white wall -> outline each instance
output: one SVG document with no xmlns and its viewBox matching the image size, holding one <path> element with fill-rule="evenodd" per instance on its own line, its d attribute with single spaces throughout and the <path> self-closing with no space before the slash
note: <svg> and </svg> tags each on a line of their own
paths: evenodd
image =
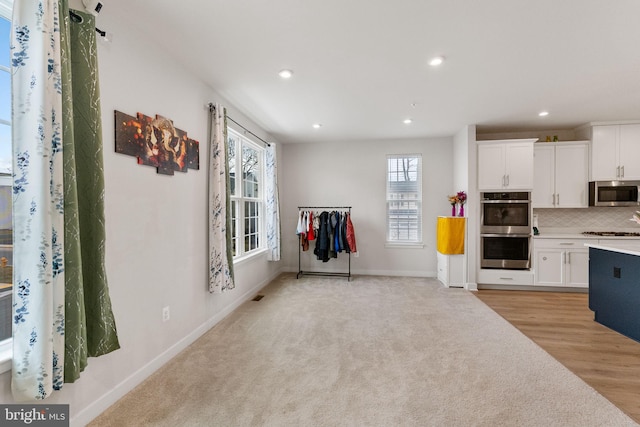
<svg viewBox="0 0 640 427">
<path fill-rule="evenodd" d="M 125 8 L 110 8 L 106 5 L 99 17 L 99 26 L 115 34 L 112 44 L 100 42 L 98 48 L 104 143 L 106 242 L 106 264 L 111 297 L 122 349 L 102 357 L 89 359 L 89 366 L 75 384 L 64 384 L 63 390 L 52 395 L 47 403 L 69 403 L 73 425 L 82 425 L 96 416 L 243 301 L 250 297 L 279 273 L 280 263 L 267 262 L 265 255 L 236 267 L 236 289 L 223 295 L 209 294 L 207 290 L 207 134 L 208 113 L 204 105 L 210 102 L 223 102 L 229 109 L 229 115 L 263 138 L 267 136 L 207 86 L 193 77 L 149 36 L 136 32 L 134 17 L 128 17 Z M 172 119 L 175 125 L 200 142 L 200 169 L 168 176 L 158 175 L 153 167 L 137 165 L 135 158 L 114 152 L 114 109 L 134 116 L 138 111 L 150 116 L 159 114 Z M 10 372 L 0 375 L 0 402 L 11 403 Z M 163 324 L 161 316 L 162 307 L 170 305 L 171 319 Z"/>
<path fill-rule="evenodd" d="M 295 231 L 298 206 L 351 206 L 359 256 L 351 258 L 352 274 L 427 276 L 436 277 L 436 219 L 438 215 L 450 215 L 450 206 L 446 196 L 452 193 L 452 138 L 435 138 L 420 140 L 394 140 L 382 141 L 316 144 L 284 144 L 281 166 L 282 175 L 281 186 L 283 197 L 281 211 L 284 260 L 289 271 L 298 271 L 298 246 Z M 420 153 L 423 159 L 423 248 L 402 249 L 385 247 L 386 231 L 386 155 L 391 154 L 407 154 Z M 323 263 L 315 259 L 311 250 L 303 258 L 303 270 L 318 271 L 325 270 L 345 272 L 348 268 L 347 255 L 339 254 L 338 259 Z"/>
<path fill-rule="evenodd" d="M 479 205 L 477 185 L 477 156 L 476 131 L 475 125 L 469 125 L 457 133 L 453 139 L 454 187 L 455 191 L 467 191 L 467 202 L 465 206 L 465 215 L 467 219 L 466 242 L 465 248 L 466 260 L 464 275 L 467 289 L 477 289 L 476 278 L 476 270 L 478 262 L 479 233 Z"/>
</svg>

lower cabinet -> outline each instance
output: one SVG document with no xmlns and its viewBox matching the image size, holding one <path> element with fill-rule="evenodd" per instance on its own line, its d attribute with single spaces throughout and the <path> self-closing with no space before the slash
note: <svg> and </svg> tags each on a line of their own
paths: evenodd
<svg viewBox="0 0 640 427">
<path fill-rule="evenodd" d="M 447 287 L 464 287 L 464 255 L 447 255 L 437 251 L 437 279 Z"/>
<path fill-rule="evenodd" d="M 504 288 L 522 286 L 529 286 L 533 284 L 533 272 L 529 270 L 513 270 L 491 269 L 479 269 L 477 277 L 477 283 L 480 285 L 498 285 Z"/>
<path fill-rule="evenodd" d="M 534 279 L 534 285 L 543 286 L 588 288 L 589 255 L 588 248 L 583 245 L 593 240 L 577 239 L 551 239 L 537 238 L 534 242 L 533 257 Z"/>
</svg>

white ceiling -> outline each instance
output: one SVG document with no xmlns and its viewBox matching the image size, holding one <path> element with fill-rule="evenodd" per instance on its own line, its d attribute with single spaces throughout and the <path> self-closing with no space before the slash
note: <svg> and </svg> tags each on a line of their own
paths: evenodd
<svg viewBox="0 0 640 427">
<path fill-rule="evenodd" d="M 507 131 L 573 128 L 591 121 L 640 119 L 640 2 L 636 0 L 464 0 L 208 0 L 106 0 L 102 13 L 113 7 L 122 7 L 137 26 L 154 37 L 161 46 L 280 142 L 309 142 L 415 138 L 453 135 L 471 123 L 484 133 Z M 434 55 L 442 55 L 447 59 L 437 70 L 427 64 Z M 293 69 L 295 75 L 285 82 L 277 74 L 283 68 Z M 542 119 L 537 113 L 547 109 L 550 115 Z M 402 123 L 407 116 L 414 120 L 409 126 Z M 312 123 L 322 123 L 320 130 L 313 130 Z"/>
</svg>

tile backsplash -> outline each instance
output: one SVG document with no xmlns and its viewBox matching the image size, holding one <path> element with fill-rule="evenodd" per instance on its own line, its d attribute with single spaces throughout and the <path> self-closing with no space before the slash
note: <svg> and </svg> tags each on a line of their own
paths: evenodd
<svg viewBox="0 0 640 427">
<path fill-rule="evenodd" d="M 564 209 L 560 208 L 554 209 L 533 209 L 533 213 L 538 215 L 538 226 L 541 228 L 565 228 L 582 229 L 582 231 L 617 231 L 623 229 L 630 229 L 640 232 L 640 225 L 630 220 L 634 212 L 640 208 L 636 207 L 590 207 L 582 209 Z"/>
</svg>

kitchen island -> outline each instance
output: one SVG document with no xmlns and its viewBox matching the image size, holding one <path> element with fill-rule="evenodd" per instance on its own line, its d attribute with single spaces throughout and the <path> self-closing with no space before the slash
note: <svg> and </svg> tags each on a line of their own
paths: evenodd
<svg viewBox="0 0 640 427">
<path fill-rule="evenodd" d="M 589 249 L 589 307 L 594 313 L 594 320 L 636 341 L 640 341 L 640 245 L 623 245 L 611 240 L 611 243 L 586 244 Z"/>
</svg>

